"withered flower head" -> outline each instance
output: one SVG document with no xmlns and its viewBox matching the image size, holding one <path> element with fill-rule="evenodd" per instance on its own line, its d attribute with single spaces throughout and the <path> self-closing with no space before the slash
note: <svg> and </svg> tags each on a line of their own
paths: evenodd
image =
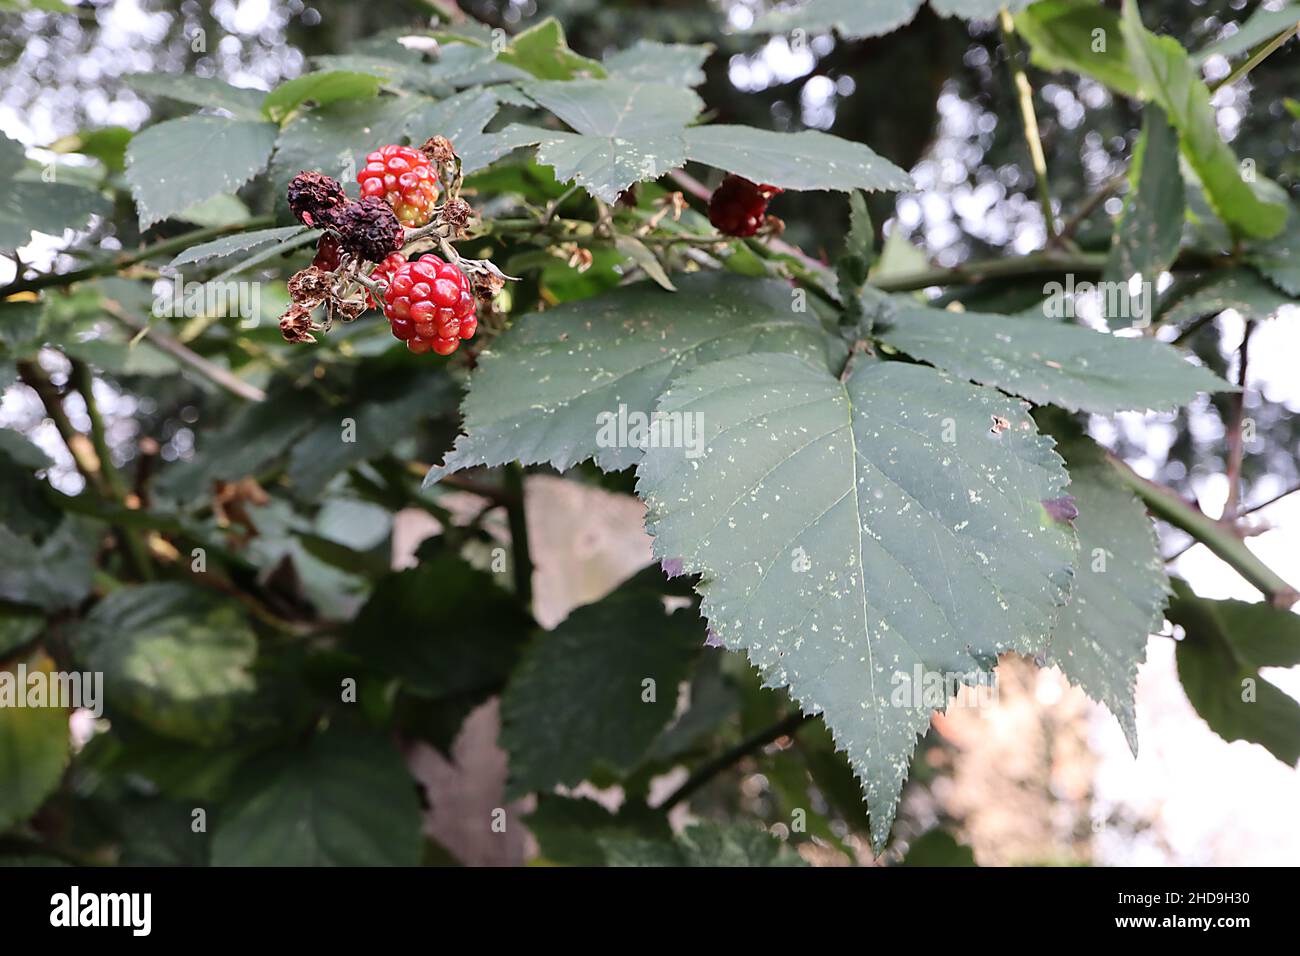
<svg viewBox="0 0 1300 956">
<path fill-rule="evenodd" d="M 287 342 L 295 344 L 315 342 L 315 337 L 311 334 L 313 327 L 310 310 L 300 305 L 294 304 L 288 309 L 281 318 L 279 324 L 282 336 Z"/>
<path fill-rule="evenodd" d="M 333 275 L 313 265 L 295 274 L 288 280 L 287 287 L 291 300 L 299 305 L 309 308 L 313 307 L 330 297 L 332 291 Z"/>
<path fill-rule="evenodd" d="M 457 162 L 457 155 L 451 143 L 446 137 L 440 135 L 429 138 L 420 148 L 420 152 L 424 153 L 436 166 L 453 165 Z"/>
</svg>

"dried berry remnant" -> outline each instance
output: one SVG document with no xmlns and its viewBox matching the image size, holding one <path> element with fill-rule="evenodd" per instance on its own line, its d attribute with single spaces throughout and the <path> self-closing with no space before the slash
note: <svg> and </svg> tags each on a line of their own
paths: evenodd
<svg viewBox="0 0 1300 956">
<path fill-rule="evenodd" d="M 295 303 L 310 308 L 324 301 L 332 296 L 333 278 L 331 273 L 322 270 L 313 265 L 295 274 L 288 280 L 287 287 L 290 297 Z"/>
<path fill-rule="evenodd" d="M 418 227 L 428 222 L 439 193 L 436 171 L 425 154 L 410 147 L 392 144 L 383 146 L 367 155 L 365 167 L 359 171 L 357 178 L 363 198 L 381 199 L 393 209 L 400 221 L 409 227 Z"/>
<path fill-rule="evenodd" d="M 708 210 L 710 222 L 720 231 L 728 235 L 739 237 L 754 236 L 764 224 L 767 205 L 772 197 L 782 192 L 779 188 L 765 184 L 757 184 L 736 175 L 728 175 L 714 192 L 710 200 Z"/>
<path fill-rule="evenodd" d="M 440 135 L 429 138 L 419 149 L 432 163 L 438 166 L 445 165 L 454 165 L 457 160 L 457 156 L 451 142 L 445 137 Z"/>
<path fill-rule="evenodd" d="M 352 202 L 335 210 L 331 218 L 331 225 L 338 235 L 339 243 L 344 250 L 363 260 L 381 263 L 388 255 L 401 249 L 404 243 L 404 229 L 393 210 L 379 199 L 370 197 L 357 202 Z"/>
<path fill-rule="evenodd" d="M 505 278 L 502 274 L 485 271 L 475 271 L 470 277 L 471 288 L 476 299 L 486 304 L 490 303 L 504 287 Z"/>
<path fill-rule="evenodd" d="M 305 225 L 312 228 L 328 225 L 333 211 L 349 202 L 341 185 L 331 177 L 315 171 L 302 171 L 290 181 L 287 191 L 287 197 L 290 208 L 296 218 Z"/>
<path fill-rule="evenodd" d="M 384 311 L 395 337 L 406 342 L 410 351 L 420 354 L 431 350 L 440 355 L 448 355 L 456 351 L 461 341 L 472 338 L 477 329 L 476 304 L 468 277 L 458 268 L 433 255 L 427 255 L 417 260 L 400 264 L 394 273 L 385 294 Z"/>
<path fill-rule="evenodd" d="M 310 309 L 296 304 L 291 306 L 281 318 L 279 324 L 282 337 L 288 342 L 293 344 L 314 342 L 313 330 Z"/>
<path fill-rule="evenodd" d="M 366 302 L 361 299 L 348 299 L 338 302 L 338 312 L 346 322 L 350 322 L 356 319 L 366 308 Z"/>
<path fill-rule="evenodd" d="M 455 239 L 464 237 L 469 222 L 473 215 L 473 209 L 464 199 L 454 198 L 446 201 L 439 211 L 440 222 L 449 228 L 447 238 Z"/>
</svg>

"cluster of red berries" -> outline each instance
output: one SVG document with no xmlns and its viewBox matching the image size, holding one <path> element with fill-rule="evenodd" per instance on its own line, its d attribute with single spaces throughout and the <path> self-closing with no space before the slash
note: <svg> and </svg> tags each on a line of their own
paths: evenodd
<svg viewBox="0 0 1300 956">
<path fill-rule="evenodd" d="M 708 209 L 709 221 L 722 233 L 738 237 L 749 237 L 756 234 L 765 221 L 768 202 L 784 190 L 767 184 L 756 184 L 735 174 L 726 176 L 711 196 Z"/>
<path fill-rule="evenodd" d="M 371 152 L 357 177 L 362 197 L 359 201 L 348 198 L 336 180 L 317 172 L 301 172 L 289 184 L 288 201 L 296 217 L 307 226 L 324 229 L 311 270 L 299 275 L 335 273 L 350 255 L 353 262 L 377 262 L 369 277 L 384 290 L 379 297 L 366 293 L 366 305 L 383 310 L 393 334 L 413 352 L 449 355 L 477 332 L 476 287 L 460 267 L 431 254 L 409 261 L 401 251 L 406 242 L 405 228 L 423 227 L 432 220 L 439 190 L 435 161 L 456 160 L 449 142 L 434 137 L 420 149 L 390 144 Z M 309 308 L 323 296 L 306 296 L 306 283 L 300 282 L 290 329 L 296 342 L 312 340 L 297 327 L 311 327 Z M 461 200 L 452 198 L 443 206 L 440 222 L 461 230 L 472 210 Z M 488 281 L 480 294 L 490 297 L 501 284 Z M 340 311 L 348 304 L 360 309 L 360 303 L 349 300 L 335 304 Z"/>
<path fill-rule="evenodd" d="M 439 194 L 436 171 L 426 155 L 418 150 L 410 147 L 390 144 L 370 153 L 366 158 L 366 165 L 357 175 L 362 197 L 381 199 L 391 207 L 400 221 L 408 227 L 420 227 L 428 222 Z"/>
<path fill-rule="evenodd" d="M 407 344 L 408 349 L 417 354 L 432 351 L 439 355 L 449 355 L 457 350 L 461 341 L 471 339 L 477 330 L 476 299 L 469 279 L 458 267 L 430 254 L 409 262 L 400 252 L 385 259 L 371 274 L 371 279 L 387 283 L 382 306 L 394 336 Z"/>
</svg>

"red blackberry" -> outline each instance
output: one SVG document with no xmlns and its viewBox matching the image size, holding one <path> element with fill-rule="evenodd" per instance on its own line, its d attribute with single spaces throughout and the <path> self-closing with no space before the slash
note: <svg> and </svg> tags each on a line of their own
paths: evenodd
<svg viewBox="0 0 1300 956">
<path fill-rule="evenodd" d="M 318 242 L 316 255 L 311 265 L 326 272 L 332 272 L 338 269 L 342 250 L 336 238 L 328 232 L 322 234 Z"/>
<path fill-rule="evenodd" d="M 765 184 L 757 184 L 736 175 L 727 175 L 710 198 L 708 210 L 710 222 L 722 233 L 738 237 L 752 237 L 763 224 L 769 199 L 783 191 L 779 188 Z"/>
<path fill-rule="evenodd" d="M 469 279 L 459 268 L 431 254 L 414 261 L 399 263 L 393 273 L 384 297 L 384 311 L 395 337 L 406 342 L 411 352 L 422 353 L 431 350 L 440 355 L 448 355 L 457 350 L 460 341 L 472 338 L 477 329 L 476 304 Z"/>
<path fill-rule="evenodd" d="M 371 272 L 369 278 L 376 281 L 382 281 L 386 285 L 390 284 L 393 276 L 399 267 L 407 262 L 406 256 L 399 252 L 388 256 Z M 366 297 L 369 308 L 382 308 L 382 304 L 375 301 L 372 295 L 368 292 Z"/>
<path fill-rule="evenodd" d="M 409 227 L 417 227 L 428 223 L 439 192 L 436 173 L 427 156 L 418 150 L 409 147 L 389 144 L 371 153 L 366 158 L 366 164 L 357 177 L 363 199 L 369 197 L 383 200 L 392 208 L 401 222 Z"/>
</svg>

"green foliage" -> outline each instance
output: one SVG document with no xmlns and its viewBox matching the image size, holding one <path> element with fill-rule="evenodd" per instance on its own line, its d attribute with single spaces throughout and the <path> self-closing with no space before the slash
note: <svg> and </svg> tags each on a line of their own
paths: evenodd
<svg viewBox="0 0 1300 956">
<path fill-rule="evenodd" d="M 596 604 L 578 609 L 552 632 L 538 636 L 523 655 L 502 696 L 502 744 L 510 757 L 511 778 L 507 789 L 508 797 L 552 790 L 556 784 L 574 786 L 603 766 L 621 775 L 636 768 L 673 714 L 677 688 L 705 637 L 697 617 L 683 610 L 668 615 L 659 594 L 642 586 L 625 587 Z M 607 718 L 612 712 L 626 715 L 616 722 Z"/>
<path fill-rule="evenodd" d="M 1121 338 L 1054 321 L 974 313 L 954 313 L 903 302 L 889 313 L 891 323 L 881 335 L 881 341 L 895 349 L 982 384 L 991 385 L 1040 403 L 1104 414 L 1129 409 L 1166 410 L 1190 401 L 1198 392 L 1232 388 L 1215 375 L 1186 361 L 1177 351 L 1149 338 Z"/>
<path fill-rule="evenodd" d="M 1239 235 L 1266 238 L 1276 235 L 1286 219 L 1286 208 L 1278 203 L 1261 200 L 1243 178 L 1237 157 L 1220 136 L 1210 94 L 1183 47 L 1173 38 L 1153 35 L 1143 25 L 1135 0 L 1125 0 L 1120 29 L 1129 50 L 1129 61 L 1136 75 L 1142 96 L 1160 105 L 1179 132 L 1182 154 L 1197 175 L 1216 213 Z"/>
<path fill-rule="evenodd" d="M 1119 721 L 1135 755 L 1138 747 L 1134 696 L 1138 666 L 1145 658 L 1148 636 L 1160 629 L 1169 589 L 1153 526 L 1140 501 L 1117 481 L 1112 470 L 1086 439 L 1076 439 L 1066 447 L 1071 476 L 1069 491 L 1079 515 L 1073 523 L 1079 538 L 1080 558 L 1069 605 L 1063 609 L 1052 635 L 1047 657 L 1092 698 L 1104 704 Z"/>
<path fill-rule="evenodd" d="M 810 315 L 791 310 L 791 290 L 780 283 L 748 280 L 721 272 L 681 277 L 675 295 L 643 282 L 612 293 L 523 318 L 482 358 L 464 405 L 465 433 L 442 466 L 431 473 L 429 481 L 465 467 L 518 460 L 526 464 L 548 462 L 560 470 L 592 458 L 605 470 L 618 470 L 636 462 L 640 449 L 618 440 L 603 442 L 602 425 L 601 412 L 651 414 L 664 387 L 677 375 L 700 363 L 752 352 L 787 352 L 832 366 L 844 356 L 843 345 L 828 336 Z"/>
<path fill-rule="evenodd" d="M 915 743 L 935 706 L 923 700 L 913 670 L 958 675 L 973 684 L 1003 651 L 1041 652 L 1067 594 L 1075 546 L 1073 532 L 1054 524 L 1041 503 L 1062 495 L 1067 477 L 1059 459 L 1017 402 L 922 367 L 864 361 L 845 382 L 791 355 L 761 354 L 713 362 L 679 378 L 658 403 L 661 413 L 694 413 L 703 421 L 709 458 L 725 465 L 701 470 L 682 448 L 650 448 L 638 468 L 638 492 L 647 500 L 656 556 L 702 576 L 703 611 L 726 647 L 746 651 L 771 685 L 788 686 L 806 713 L 822 714 L 863 782 L 876 846 L 884 845 Z"/>
<path fill-rule="evenodd" d="M 1166 613 L 1170 620 L 1182 628 L 1185 633 L 1176 650 L 1179 676 L 1190 702 L 1213 731 L 1226 740 L 1243 740 L 1259 744 L 1290 767 L 1300 760 L 1300 704 L 1260 675 L 1260 667 L 1290 667 L 1300 664 L 1300 619 L 1289 611 L 1233 600 L 1209 600 L 1196 596 L 1184 582 L 1174 579 L 1175 598 Z"/>
<path fill-rule="evenodd" d="M 265 168 L 275 142 L 277 129 L 272 123 L 243 120 L 231 120 L 213 116 L 191 116 L 158 124 L 133 137 L 126 153 L 126 175 L 139 208 L 141 229 L 180 213 L 197 203 L 235 190 Z"/>
</svg>

